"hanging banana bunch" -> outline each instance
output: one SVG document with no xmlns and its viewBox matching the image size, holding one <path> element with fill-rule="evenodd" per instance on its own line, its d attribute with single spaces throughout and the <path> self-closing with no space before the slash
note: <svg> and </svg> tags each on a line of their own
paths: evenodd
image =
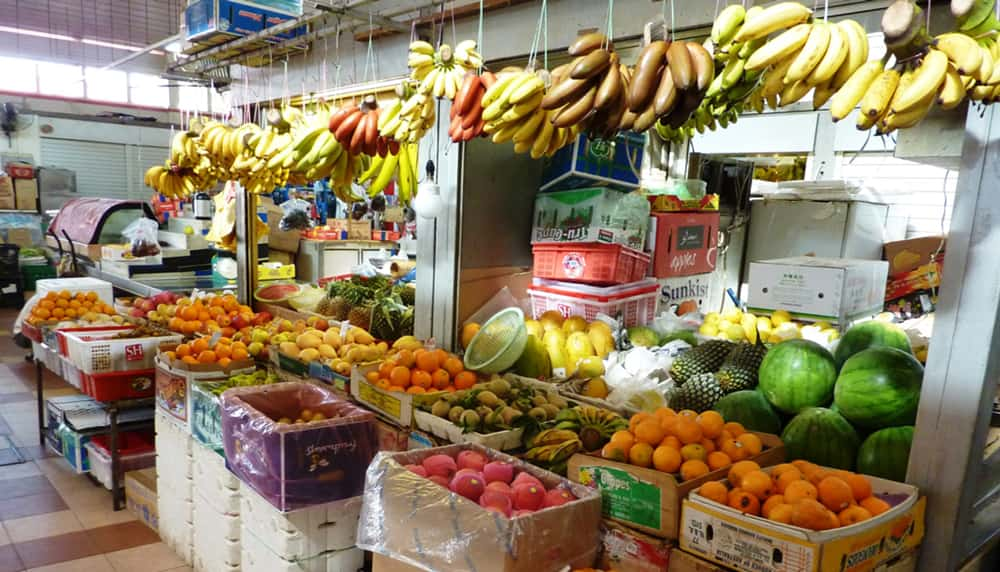
<svg viewBox="0 0 1000 572">
<path fill-rule="evenodd" d="M 380 114 L 377 126 L 378 132 L 383 136 L 399 142 L 417 142 L 434 124 L 436 120 L 434 98 L 428 94 L 418 92 L 413 82 L 402 82 L 396 89 L 397 98 L 387 109 L 385 113 Z"/>
<path fill-rule="evenodd" d="M 476 51 L 477 43 L 472 40 L 462 41 L 454 48 L 444 43 L 436 50 L 429 42 L 418 40 L 411 43 L 409 47 L 408 65 L 411 69 L 411 79 L 417 82 L 417 92 L 440 98 L 454 100 L 462 85 L 467 72 L 478 70 L 483 64 L 482 56 Z"/>
<path fill-rule="evenodd" d="M 485 72 L 481 75 L 468 71 L 451 107 L 449 134 L 453 142 L 466 142 L 482 134 L 486 121 L 482 118 L 483 110 L 482 100 L 486 92 L 498 80 L 492 72 Z"/>
</svg>

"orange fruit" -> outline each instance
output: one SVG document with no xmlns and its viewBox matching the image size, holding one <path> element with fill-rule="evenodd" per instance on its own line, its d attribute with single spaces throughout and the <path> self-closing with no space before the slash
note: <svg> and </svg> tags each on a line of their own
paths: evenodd
<svg viewBox="0 0 1000 572">
<path fill-rule="evenodd" d="M 663 430 L 660 426 L 659 422 L 654 418 L 649 418 L 638 423 L 633 431 L 636 441 L 652 445 L 657 445 L 662 441 L 665 436 Z"/>
<path fill-rule="evenodd" d="M 704 461 L 696 460 L 687 460 L 681 465 L 680 470 L 681 478 L 685 481 L 695 479 L 701 477 L 711 472 L 708 466 Z"/>
<path fill-rule="evenodd" d="M 378 378 L 374 385 L 380 389 L 388 391 L 392 387 L 389 383 L 387 379 L 382 378 Z"/>
<path fill-rule="evenodd" d="M 635 433 L 635 427 L 641 422 L 650 418 L 652 416 L 648 413 L 644 412 L 638 412 L 631 417 L 629 421 L 629 430 Z"/>
<path fill-rule="evenodd" d="M 402 349 L 396 354 L 395 359 L 400 365 L 411 368 L 415 365 L 415 357 L 414 353 L 410 350 L 406 349 Z"/>
<path fill-rule="evenodd" d="M 56 300 L 56 307 L 61 309 L 65 309 L 69 307 L 69 302 L 64 299 L 59 298 L 61 299 Z"/>
<path fill-rule="evenodd" d="M 676 473 L 682 464 L 682 458 L 679 452 L 675 449 L 665 446 L 659 446 L 653 451 L 652 461 L 654 468 L 660 471 L 668 473 Z"/>
<path fill-rule="evenodd" d="M 405 365 L 392 360 L 385 360 L 379 365 L 378 369 L 379 377 L 383 378 L 388 379 L 390 375 L 392 370 L 398 365 Z"/>
<path fill-rule="evenodd" d="M 171 362 L 177 358 L 176 353 L 173 351 L 165 351 L 167 352 L 163 352 L 164 357 L 169 361 Z"/>
<path fill-rule="evenodd" d="M 198 359 L 196 357 L 189 355 L 187 355 L 182 357 L 182 362 L 186 363 L 187 364 L 196 364 L 200 363 Z"/>
<path fill-rule="evenodd" d="M 442 349 L 439 348 L 434 350 L 433 349 L 433 353 L 437 359 L 438 367 L 442 367 L 444 363 L 449 357 L 453 357 L 449 353 Z"/>
<path fill-rule="evenodd" d="M 388 389 L 388 391 L 393 392 L 405 392 L 406 390 L 400 386 L 390 385 Z"/>
<path fill-rule="evenodd" d="M 697 418 L 698 413 L 695 411 L 689 409 L 685 409 L 678 412 L 678 416 L 684 417 L 693 420 Z"/>
<path fill-rule="evenodd" d="M 677 414 L 672 408 L 666 407 L 660 407 L 655 410 L 653 415 L 662 421 L 662 420 L 671 418 L 676 416 Z"/>
<path fill-rule="evenodd" d="M 794 505 L 803 500 L 815 500 L 818 496 L 818 492 L 815 486 L 804 480 L 798 480 L 789 484 L 782 493 L 787 503 Z"/>
<path fill-rule="evenodd" d="M 725 485 L 718 481 L 708 481 L 702 485 L 698 490 L 698 494 L 710 500 L 724 505 L 728 503 L 728 495 L 729 491 Z"/>
<path fill-rule="evenodd" d="M 800 472 L 796 469 L 793 471 L 786 471 L 780 474 L 779 478 L 775 479 L 774 478 L 776 491 L 783 494 L 790 483 L 801 481 L 805 482 Z"/>
<path fill-rule="evenodd" d="M 855 505 L 847 507 L 838 514 L 838 520 L 841 526 L 848 526 L 872 518 L 871 513 L 866 509 L 864 507 Z"/>
<path fill-rule="evenodd" d="M 822 468 L 818 468 L 805 475 L 806 479 L 814 485 L 818 485 L 820 481 L 824 479 L 829 476 L 833 476 L 833 472 L 829 470 Z"/>
<path fill-rule="evenodd" d="M 731 486 L 736 487 L 741 487 L 741 480 L 743 475 L 753 471 L 759 471 L 760 467 L 756 462 L 750 461 L 745 461 L 741 460 L 732 465 L 728 473 L 727 477 Z"/>
<path fill-rule="evenodd" d="M 703 438 L 699 443 L 706 451 L 708 454 L 717 450 L 715 443 L 711 440 L 707 438 Z"/>
<path fill-rule="evenodd" d="M 853 495 L 855 501 L 859 502 L 864 499 L 870 497 L 872 494 L 872 488 L 869 480 L 862 475 L 855 474 L 851 474 L 843 478 L 851 488 Z"/>
<path fill-rule="evenodd" d="M 756 470 L 743 474 L 740 480 L 740 488 L 752 494 L 762 501 L 766 500 L 773 493 L 773 484 L 769 475 L 760 470 Z"/>
<path fill-rule="evenodd" d="M 813 471 L 819 468 L 819 466 L 806 460 L 798 459 L 791 462 L 791 464 L 797 468 L 802 474 L 804 478 Z"/>
<path fill-rule="evenodd" d="M 419 350 L 415 358 L 415 362 L 418 368 L 428 373 L 431 373 L 438 369 L 440 364 L 436 353 L 428 351 L 424 351 L 421 354 Z"/>
<path fill-rule="evenodd" d="M 877 516 L 891 509 L 891 506 L 883 500 L 873 496 L 866 498 L 859 502 L 860 506 L 864 508 L 873 516 Z"/>
<path fill-rule="evenodd" d="M 631 446 L 627 447 L 623 446 L 621 443 L 609 442 L 602 448 L 601 453 L 602 458 L 619 462 L 624 463 L 628 462 L 628 457 Z"/>
<path fill-rule="evenodd" d="M 839 526 L 839 522 L 835 514 L 832 522 L 830 519 L 831 512 L 820 503 L 812 499 L 806 498 L 793 503 L 792 524 L 813 530 L 825 530 Z"/>
<path fill-rule="evenodd" d="M 744 490 L 737 488 L 729 492 L 728 497 L 728 502 L 729 506 L 746 514 L 759 515 L 761 507 L 759 499 L 754 495 Z"/>
<path fill-rule="evenodd" d="M 389 378 L 391 385 L 402 387 L 409 387 L 411 382 L 411 372 L 408 368 L 401 366 L 396 366 L 391 370 Z"/>
<path fill-rule="evenodd" d="M 414 385 L 407 388 L 406 392 L 412 394 L 422 394 L 426 392 L 425 388 L 418 386 Z"/>
<path fill-rule="evenodd" d="M 723 430 L 729 431 L 730 434 L 734 437 L 738 437 L 747 431 L 745 430 L 743 425 L 737 422 L 728 422 L 723 425 Z"/>
<path fill-rule="evenodd" d="M 784 463 L 773 466 L 770 473 L 772 479 L 776 481 L 783 473 L 793 471 L 797 473 L 799 472 L 797 468 L 793 465 L 789 463 Z"/>
<path fill-rule="evenodd" d="M 32 313 L 41 319 L 48 319 L 51 315 L 50 309 L 42 308 L 35 308 Z"/>
<path fill-rule="evenodd" d="M 446 388 L 450 383 L 450 377 L 448 372 L 443 369 L 438 369 L 431 374 L 432 383 L 434 387 L 439 390 Z"/>
<path fill-rule="evenodd" d="M 762 440 L 756 435 L 752 433 L 742 433 L 736 437 L 736 440 L 741 443 L 750 457 L 759 455 L 763 448 Z"/>
<path fill-rule="evenodd" d="M 65 311 L 65 317 L 70 319 L 78 317 L 77 316 L 77 310 L 73 308 L 67 308 Z"/>
<path fill-rule="evenodd" d="M 675 428 L 675 433 L 681 443 L 685 444 L 698 443 L 702 438 L 702 429 L 693 418 L 683 418 L 677 421 Z"/>
<path fill-rule="evenodd" d="M 468 371 L 463 371 L 456 376 L 454 382 L 455 389 L 467 389 L 475 385 L 477 379 L 475 373 Z"/>
<path fill-rule="evenodd" d="M 187 306 L 176 312 L 176 315 L 180 316 L 183 320 L 189 321 L 197 319 L 199 314 L 198 309 L 192 306 Z"/>
<path fill-rule="evenodd" d="M 628 449 L 635 443 L 635 439 L 632 433 L 626 430 L 620 430 L 611 435 L 610 442 L 613 443 L 620 444 L 623 448 Z"/>
<path fill-rule="evenodd" d="M 201 363 L 212 363 L 216 362 L 217 358 L 216 353 L 211 350 L 206 350 L 198 353 L 198 361 Z"/>
<path fill-rule="evenodd" d="M 232 360 L 228 357 L 222 357 L 217 360 L 218 365 L 224 368 L 229 366 Z"/>
<path fill-rule="evenodd" d="M 380 378 L 378 370 L 373 370 L 366 373 L 365 377 L 368 382 L 372 384 L 377 384 Z"/>
<path fill-rule="evenodd" d="M 225 358 L 230 358 L 232 354 L 232 350 L 230 346 L 221 342 L 220 339 L 220 343 L 216 345 L 215 350 L 216 354 L 220 359 Z"/>
<path fill-rule="evenodd" d="M 641 442 L 638 442 L 630 448 L 628 455 L 629 463 L 636 466 L 648 468 L 648 467 L 652 466 L 652 458 L 654 450 L 650 444 Z"/>
<path fill-rule="evenodd" d="M 192 354 L 192 349 L 190 345 L 182 343 L 178 345 L 175 349 L 176 354 L 180 357 L 188 356 Z"/>
<path fill-rule="evenodd" d="M 53 318 L 60 319 L 64 317 L 65 315 L 65 310 L 62 308 L 56 307 L 58 308 L 53 309 L 51 314 Z"/>
<path fill-rule="evenodd" d="M 433 383 L 432 375 L 422 370 L 412 370 L 410 376 L 410 382 L 412 385 L 421 387 L 425 389 L 432 387 Z M 400 368 L 404 366 L 396 366 Z"/>
<path fill-rule="evenodd" d="M 701 413 L 696 417 L 696 422 L 701 426 L 702 430 L 703 436 L 709 439 L 714 439 L 720 436 L 725 422 L 721 414 L 715 411 L 708 410 Z"/>
<path fill-rule="evenodd" d="M 820 481 L 817 486 L 818 500 L 830 510 L 837 513 L 842 511 L 854 502 L 853 490 L 845 481 L 838 477 L 833 476 L 829 476 Z"/>
<path fill-rule="evenodd" d="M 454 357 L 450 357 L 444 361 L 442 365 L 442 369 L 447 372 L 450 376 L 454 376 L 463 371 L 464 371 L 464 365 L 462 361 Z"/>
<path fill-rule="evenodd" d="M 785 504 L 783 496 L 779 494 L 774 494 L 767 498 L 767 500 L 761 505 L 761 517 L 769 518 L 772 510 L 779 504 Z"/>
<path fill-rule="evenodd" d="M 660 445 L 667 446 L 671 447 L 679 451 L 683 446 L 683 445 L 677 437 L 673 435 L 669 435 L 661 441 Z"/>
<path fill-rule="evenodd" d="M 246 348 L 238 347 L 239 342 L 232 344 L 231 359 L 235 361 L 243 361 L 249 359 L 249 353 Z"/>
<path fill-rule="evenodd" d="M 734 438 L 720 440 L 718 444 L 719 450 L 727 454 L 732 460 L 737 461 L 744 460 L 749 456 L 742 443 Z"/>
<path fill-rule="evenodd" d="M 720 451 L 713 451 L 708 454 L 706 461 L 709 467 L 713 471 L 728 467 L 731 463 L 731 459 L 724 453 Z"/>
<path fill-rule="evenodd" d="M 707 456 L 707 452 L 701 444 L 689 444 L 682 447 L 680 451 L 681 457 L 685 460 L 705 460 Z"/>
<path fill-rule="evenodd" d="M 791 524 L 794 511 L 794 507 L 789 504 L 775 504 L 770 510 L 768 518 L 773 521 L 786 524 Z"/>
</svg>

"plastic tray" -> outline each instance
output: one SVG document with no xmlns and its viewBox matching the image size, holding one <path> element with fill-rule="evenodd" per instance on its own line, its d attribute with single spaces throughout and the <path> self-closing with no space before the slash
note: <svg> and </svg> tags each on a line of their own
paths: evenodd
<svg viewBox="0 0 1000 572">
<path fill-rule="evenodd" d="M 68 356 L 83 373 L 91 374 L 152 369 L 155 365 L 155 358 L 160 344 L 179 343 L 184 339 L 180 334 L 123 339 L 114 339 L 115 332 L 105 332 L 101 333 L 91 332 L 84 333 L 71 331 L 66 331 L 61 335 L 66 341 Z"/>
<path fill-rule="evenodd" d="M 512 450 L 521 446 L 523 439 L 523 430 L 519 428 L 484 434 L 472 432 L 463 432 L 462 428 L 449 421 L 422 410 L 414 410 L 414 422 L 417 428 L 428 432 L 436 436 L 455 444 L 474 443 L 496 450 Z"/>
<path fill-rule="evenodd" d="M 590 243 L 544 243 L 534 245 L 532 249 L 534 257 L 533 274 L 538 278 L 584 282 L 598 284 L 623 284 L 640 280 L 647 275 L 651 258 L 648 254 L 616 244 Z"/>
<path fill-rule="evenodd" d="M 96 374 L 81 373 L 81 391 L 99 401 L 106 402 L 130 399 L 138 399 L 154 397 L 155 391 L 155 369 L 145 369 L 143 370 Z"/>
<path fill-rule="evenodd" d="M 621 312 L 624 326 L 628 327 L 650 323 L 655 317 L 659 286 L 655 279 L 646 279 L 624 285 L 607 287 L 597 287 L 579 284 L 536 279 L 527 291 L 531 299 L 533 317 L 537 318 L 547 311 L 554 310 L 559 312 L 565 317 L 576 315 L 592 322 L 600 313 L 615 317 Z"/>
<path fill-rule="evenodd" d="M 152 435 L 147 433 L 126 431 L 119 435 L 119 451 L 120 455 L 119 472 L 119 484 L 124 488 L 124 474 L 130 471 L 139 470 L 155 466 L 156 460 L 156 454 Z M 94 436 L 85 446 L 89 454 L 91 474 L 108 489 L 112 488 L 111 458 L 109 445 L 110 437 L 105 435 Z"/>
</svg>

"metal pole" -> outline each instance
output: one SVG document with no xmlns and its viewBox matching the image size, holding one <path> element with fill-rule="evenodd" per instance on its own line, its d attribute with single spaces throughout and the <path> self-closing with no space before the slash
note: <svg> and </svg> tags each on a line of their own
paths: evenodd
<svg viewBox="0 0 1000 572">
<path fill-rule="evenodd" d="M 995 499 L 997 474 L 988 473 L 996 458 L 983 459 L 991 406 L 1000 376 L 1000 352 L 992 351 L 1000 337 L 1000 236 L 995 227 L 1000 218 L 1000 169 L 1000 117 L 991 106 L 981 117 L 975 110 L 968 114 L 956 200 L 949 236 L 940 294 L 906 481 L 918 486 L 928 497 L 926 531 L 918 566 L 921 572 L 953 572 L 1000 535 L 1000 516 Z"/>
<path fill-rule="evenodd" d="M 236 193 L 236 225 L 237 295 L 240 303 L 251 305 L 253 293 L 257 286 L 257 272 L 258 246 L 255 220 L 256 214 L 256 197 L 242 186 L 237 183 L 233 182 Z"/>
</svg>

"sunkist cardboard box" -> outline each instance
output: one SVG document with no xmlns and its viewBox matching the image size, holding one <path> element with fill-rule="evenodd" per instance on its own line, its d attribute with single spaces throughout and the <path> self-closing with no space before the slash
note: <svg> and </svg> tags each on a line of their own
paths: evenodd
<svg viewBox="0 0 1000 572">
<path fill-rule="evenodd" d="M 15 209 L 16 205 L 14 189 L 12 179 L 5 175 L 0 175 L 0 209 Z"/>
<path fill-rule="evenodd" d="M 671 554 L 671 545 L 667 541 L 647 535 L 605 519 L 602 523 L 601 552 L 597 567 L 606 570 L 614 570 L 618 572 L 661 572 L 667 569 Z"/>
<path fill-rule="evenodd" d="M 826 321 L 843 325 L 851 321 L 880 313 L 883 307 L 888 269 L 888 263 L 884 261 L 803 256 L 750 262 L 748 304 L 750 311 L 758 315 L 780 310 L 788 311 L 796 318 L 809 321 Z"/>
<path fill-rule="evenodd" d="M 15 208 L 18 210 L 35 211 L 37 207 L 38 191 L 38 186 L 37 179 L 32 178 L 30 179 L 14 179 L 15 203 Z"/>
<path fill-rule="evenodd" d="M 136 515 L 139 520 L 143 522 L 155 531 L 158 530 L 158 505 L 156 468 L 150 468 L 142 470 L 126 472 L 125 477 L 125 491 L 127 508 Z"/>
</svg>

